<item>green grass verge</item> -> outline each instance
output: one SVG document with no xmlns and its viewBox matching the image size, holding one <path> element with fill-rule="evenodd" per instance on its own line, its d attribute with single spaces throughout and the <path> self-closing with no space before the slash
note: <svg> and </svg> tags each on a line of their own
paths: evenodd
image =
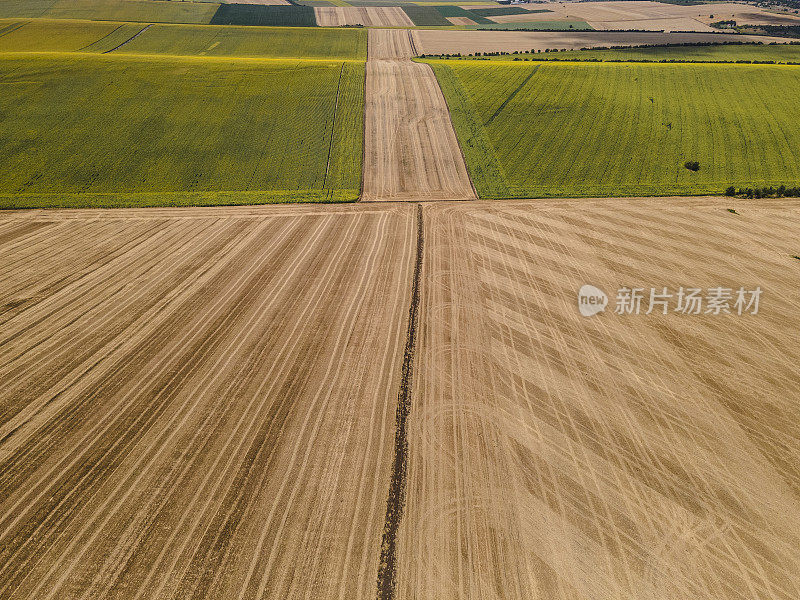
<svg viewBox="0 0 800 600">
<path fill-rule="evenodd" d="M 296 5 L 269 5 L 247 4 L 221 4 L 209 23 L 217 25 L 268 26 L 291 26 L 312 27 L 317 25 L 315 14 L 313 7 Z"/>
<path fill-rule="evenodd" d="M 800 62 L 800 44 L 779 44 L 775 45 L 749 44 L 719 44 L 715 45 L 656 46 L 614 49 L 593 49 L 544 53 L 492 56 L 490 59 L 504 61 L 519 59 L 580 61 L 645 61 L 650 62 L 673 61 L 720 62 L 755 61 Z"/>
<path fill-rule="evenodd" d="M 721 194 L 728 186 L 759 187 L 800 182 L 800 131 L 796 116 L 796 98 L 800 96 L 800 67 L 771 65 L 594 63 L 532 63 L 427 60 L 433 67 L 451 110 L 452 119 L 473 181 L 481 198 Z M 683 165 L 690 160 L 700 161 L 700 171 L 692 172 Z"/>
<path fill-rule="evenodd" d="M 318 190 L 249 191 L 229 192 L 181 192 L 100 194 L 94 193 L 16 194 L 0 194 L 0 210 L 75 208 L 116 208 L 161 207 L 224 206 L 297 203 L 343 203 L 356 201 L 360 193 L 359 188 L 348 190 L 331 190 L 322 192 Z"/>
<path fill-rule="evenodd" d="M 0 18 L 38 18 L 79 19 L 109 21 L 189 23 L 208 24 L 220 5 L 214 3 L 155 0 L 0 0 Z"/>
<path fill-rule="evenodd" d="M 214 203 L 356 199 L 360 187 L 363 127 L 364 63 L 355 61 L 248 60 L 217 58 L 176 58 L 76 54 L 0 55 L 0 114 L 4 117 L 0 135 L 0 190 L 3 206 L 65 206 L 94 205 Z"/>
</svg>

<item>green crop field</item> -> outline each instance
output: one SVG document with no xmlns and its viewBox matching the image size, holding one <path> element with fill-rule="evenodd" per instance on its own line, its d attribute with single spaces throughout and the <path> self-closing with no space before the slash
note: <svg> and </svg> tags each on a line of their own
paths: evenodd
<svg viewBox="0 0 800 600">
<path fill-rule="evenodd" d="M 367 30 L 354 28 L 266 28 L 157 24 L 150 26 L 109 22 L 36 19 L 32 20 L 0 20 L 0 52 L 87 52 L 102 53 L 117 48 L 116 52 L 130 54 L 165 54 L 193 56 L 221 56 L 291 58 L 349 59 L 365 59 L 367 50 Z"/>
<path fill-rule="evenodd" d="M 435 6 L 427 6 L 403 5 L 403 10 L 416 26 L 452 26 L 451 22 L 447 20 L 443 14 L 439 12 Z"/>
<path fill-rule="evenodd" d="M 431 60 L 432 65 L 442 87 L 475 187 L 484 198 L 577 196 L 652 195 L 722 193 L 727 186 L 756 187 L 800 182 L 800 123 L 795 112 L 800 91 L 800 67 L 780 65 L 597 63 L 543 63 Z M 700 169 L 695 173 L 684 166 L 687 161 L 699 161 Z"/>
<path fill-rule="evenodd" d="M 317 25 L 313 7 L 296 5 L 269 5 L 247 4 L 221 4 L 209 23 L 217 25 L 264 26 L 293 26 L 312 27 Z"/>
<path fill-rule="evenodd" d="M 191 23 L 209 23 L 220 5 L 214 3 L 181 1 L 153 0 L 0 0 L 0 18 L 39 18 L 78 19 L 110 21 Z"/>
<path fill-rule="evenodd" d="M 0 116 L 0 208 L 31 206 L 154 205 L 355 200 L 359 194 L 362 156 L 364 63 L 357 61 L 242 60 L 230 58 L 185 58 L 63 53 L 35 55 L 0 54 Z"/>
<path fill-rule="evenodd" d="M 224 26 L 213 27 L 181 25 L 155 25 L 124 47 L 124 53 L 141 54 L 160 54 L 289 58 L 293 57 L 335 59 L 366 59 L 367 47 L 367 30 L 358 28 L 323 28 L 277 27 L 263 28 Z"/>
<path fill-rule="evenodd" d="M 121 23 L 82 21 L 52 20 L 30 20 L 26 21 L 2 20 L 0 24 L 0 52 L 34 52 L 77 51 L 87 49 L 100 40 L 112 38 L 114 33 L 120 29 Z M 141 24 L 130 24 L 127 29 L 129 33 L 126 40 L 143 28 Z"/>
<path fill-rule="evenodd" d="M 713 45 L 657 46 L 611 49 L 593 49 L 544 53 L 526 53 L 512 56 L 504 55 L 489 57 L 493 60 L 507 61 L 514 58 L 523 59 L 579 61 L 649 61 L 653 62 L 666 61 L 722 62 L 755 61 L 800 62 L 800 44 L 718 44 Z"/>
<path fill-rule="evenodd" d="M 452 5 L 444 5 L 432 7 L 444 17 L 465 17 L 470 19 L 476 23 L 485 24 L 493 24 L 494 22 L 476 13 L 476 11 L 468 10 L 460 6 Z"/>
</svg>

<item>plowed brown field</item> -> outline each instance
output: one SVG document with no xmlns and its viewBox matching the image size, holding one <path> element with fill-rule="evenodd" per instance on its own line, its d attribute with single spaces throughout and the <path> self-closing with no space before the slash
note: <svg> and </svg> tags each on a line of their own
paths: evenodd
<svg viewBox="0 0 800 600">
<path fill-rule="evenodd" d="M 448 107 L 432 69 L 427 65 L 412 62 L 409 58 L 414 55 L 415 31 L 374 29 L 369 32 L 369 59 L 366 66 L 365 143 L 364 177 L 362 200 L 475 199 L 474 193 L 450 118 Z"/>
<path fill-rule="evenodd" d="M 800 597 L 800 408 L 798 404 L 800 349 L 795 328 L 800 319 L 796 230 L 800 227 L 800 204 L 729 202 L 740 214 L 730 214 L 721 202 L 662 200 L 425 205 L 425 252 L 414 402 L 409 423 L 408 498 L 398 543 L 398 598 L 550 600 L 627 599 L 788 599 Z M 576 292 L 582 284 L 594 284 L 609 293 L 622 286 L 762 286 L 764 294 L 758 315 L 578 315 Z"/>
</svg>

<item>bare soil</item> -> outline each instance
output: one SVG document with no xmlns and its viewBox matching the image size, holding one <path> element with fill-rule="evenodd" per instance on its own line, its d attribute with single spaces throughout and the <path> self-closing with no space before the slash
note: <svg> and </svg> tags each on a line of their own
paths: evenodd
<svg viewBox="0 0 800 600">
<path fill-rule="evenodd" d="M 369 40 L 369 58 L 366 69 L 365 142 L 364 177 L 362 200 L 475 199 L 474 194 L 443 94 L 429 65 L 411 62 L 418 32 L 372 29 Z"/>
</svg>

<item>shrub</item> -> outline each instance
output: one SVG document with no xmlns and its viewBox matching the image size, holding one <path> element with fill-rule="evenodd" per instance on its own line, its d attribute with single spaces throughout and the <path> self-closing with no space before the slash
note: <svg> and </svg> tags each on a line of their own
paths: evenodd
<svg viewBox="0 0 800 600">
<path fill-rule="evenodd" d="M 697 161 L 690 161 L 692 160 L 684 162 L 684 166 L 691 171 L 695 172 L 699 171 L 700 167 L 700 163 Z"/>
</svg>

